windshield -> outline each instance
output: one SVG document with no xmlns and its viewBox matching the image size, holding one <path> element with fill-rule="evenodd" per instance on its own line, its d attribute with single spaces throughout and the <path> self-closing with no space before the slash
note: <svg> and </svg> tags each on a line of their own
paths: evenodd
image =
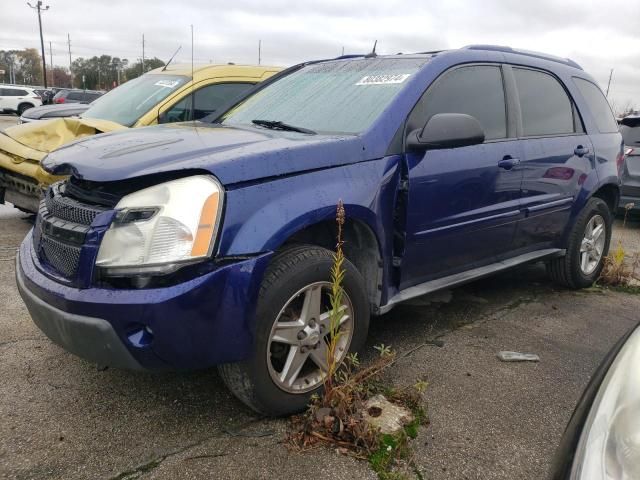
<svg viewBox="0 0 640 480">
<path fill-rule="evenodd" d="M 137 120 L 176 90 L 190 81 L 190 77 L 174 75 L 146 74 L 125 83 L 97 99 L 92 103 L 90 108 L 82 114 L 82 117 L 102 119 L 116 122 L 124 126 L 132 126 Z"/>
<path fill-rule="evenodd" d="M 408 82 L 410 78 L 429 59 L 425 58 L 364 58 L 355 60 L 339 60 L 306 66 L 280 79 L 252 96 L 225 116 L 221 123 L 229 125 L 252 125 L 253 120 L 280 122 L 319 133 L 333 133 L 358 134 L 367 129 Z"/>
</svg>

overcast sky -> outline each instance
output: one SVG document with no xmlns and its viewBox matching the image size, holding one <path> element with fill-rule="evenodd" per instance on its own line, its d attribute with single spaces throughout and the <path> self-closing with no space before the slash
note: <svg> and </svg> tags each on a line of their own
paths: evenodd
<svg viewBox="0 0 640 480">
<path fill-rule="evenodd" d="M 338 56 L 344 47 L 345 53 L 367 53 L 377 38 L 379 53 L 411 52 L 454 48 L 470 44 L 497 44 L 540 51 L 574 59 L 596 78 L 605 90 L 610 69 L 614 69 L 610 98 L 619 108 L 630 101 L 640 108 L 640 0 L 439 0 L 398 1 L 330 0 L 319 2 L 299 0 L 153 0 L 52 0 L 43 3 L 51 8 L 42 15 L 47 60 L 52 41 L 54 64 L 68 66 L 67 33 L 71 36 L 72 58 L 106 54 L 127 58 L 132 61 L 141 56 L 143 32 L 146 40 L 146 56 L 168 59 L 178 46 L 183 45 L 178 61 L 191 61 L 190 24 L 195 26 L 195 62 L 215 62 L 258 63 L 258 40 L 262 39 L 262 63 L 283 66 L 305 60 Z M 22 0 L 0 0 L 0 49 L 39 48 L 36 13 Z"/>
</svg>

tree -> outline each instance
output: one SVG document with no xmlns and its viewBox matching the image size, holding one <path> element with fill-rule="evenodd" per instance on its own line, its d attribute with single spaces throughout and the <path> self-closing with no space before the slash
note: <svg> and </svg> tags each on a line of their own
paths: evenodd
<svg viewBox="0 0 640 480">
<path fill-rule="evenodd" d="M 5 81 L 9 83 L 9 70 L 12 69 L 15 73 L 15 82 L 27 85 L 42 85 L 42 79 L 41 57 L 37 50 L 38 49 L 29 48 L 22 50 L 10 50 L 6 51 L 0 50 L 0 69 L 5 70 Z"/>
<path fill-rule="evenodd" d="M 59 67 L 54 67 L 52 73 L 52 86 L 61 87 L 71 87 L 71 76 L 67 68 Z"/>
<path fill-rule="evenodd" d="M 139 58 L 135 63 L 125 70 L 125 76 L 127 80 L 135 78 L 142 74 L 142 63 Z M 151 70 L 164 66 L 165 62 L 161 60 L 156 57 L 150 59 L 145 59 L 144 68 L 145 73 Z"/>
</svg>

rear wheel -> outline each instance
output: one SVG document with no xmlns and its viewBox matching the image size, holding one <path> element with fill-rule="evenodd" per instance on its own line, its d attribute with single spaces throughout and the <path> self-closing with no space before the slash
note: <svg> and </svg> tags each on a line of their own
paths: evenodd
<svg viewBox="0 0 640 480">
<path fill-rule="evenodd" d="M 19 105 L 18 108 L 17 112 L 19 116 L 23 116 L 21 115 L 27 110 L 34 107 L 35 106 L 29 103 L 23 103 Z"/>
<path fill-rule="evenodd" d="M 570 288 L 583 288 L 591 286 L 599 277 L 603 267 L 605 258 L 608 253 L 611 237 L 613 216 L 607 204 L 599 198 L 591 198 L 580 213 L 570 233 L 567 246 L 567 252 L 565 256 L 551 260 L 547 266 L 547 270 L 550 276 L 555 282 Z"/>
<path fill-rule="evenodd" d="M 259 294 L 256 317 L 256 343 L 253 357 L 243 362 L 219 366 L 219 371 L 228 388 L 242 401 L 257 412 L 277 416 L 291 414 L 302 410 L 308 405 L 311 395 L 321 390 L 327 367 L 328 355 L 327 346 L 330 339 L 329 318 L 330 269 L 333 262 L 333 253 L 323 248 L 312 246 L 301 246 L 286 250 L 275 258 L 265 274 Z M 369 321 L 369 307 L 363 279 L 351 262 L 345 261 L 344 293 L 341 308 L 340 333 L 334 358 L 339 363 L 343 361 L 349 351 L 359 351 L 365 343 Z"/>
</svg>

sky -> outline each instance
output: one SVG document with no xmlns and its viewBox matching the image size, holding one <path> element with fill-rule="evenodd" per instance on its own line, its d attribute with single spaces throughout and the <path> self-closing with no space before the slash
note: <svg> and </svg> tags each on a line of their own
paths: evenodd
<svg viewBox="0 0 640 480">
<path fill-rule="evenodd" d="M 194 59 L 196 63 L 257 63 L 260 40 L 262 64 L 285 66 L 306 60 L 333 57 L 344 53 L 367 53 L 378 39 L 378 53 L 416 52 L 456 48 L 471 44 L 494 44 L 544 52 L 575 60 L 606 89 L 611 68 L 613 72 L 609 98 L 615 108 L 621 109 L 630 104 L 640 109 L 640 0 L 384 0 L 335 0 L 315 1 L 293 0 L 181 0 L 52 0 L 43 2 L 51 8 L 43 14 L 43 31 L 47 60 L 51 41 L 54 65 L 69 66 L 67 35 L 70 34 L 72 58 L 106 54 L 134 61 L 142 56 L 142 36 L 144 32 L 146 57 L 156 56 L 166 61 L 178 47 L 183 46 L 176 60 L 182 62 L 191 61 L 191 24 L 194 30 Z M 39 47 L 37 15 L 23 0 L 0 0 L 0 50 Z"/>
</svg>

